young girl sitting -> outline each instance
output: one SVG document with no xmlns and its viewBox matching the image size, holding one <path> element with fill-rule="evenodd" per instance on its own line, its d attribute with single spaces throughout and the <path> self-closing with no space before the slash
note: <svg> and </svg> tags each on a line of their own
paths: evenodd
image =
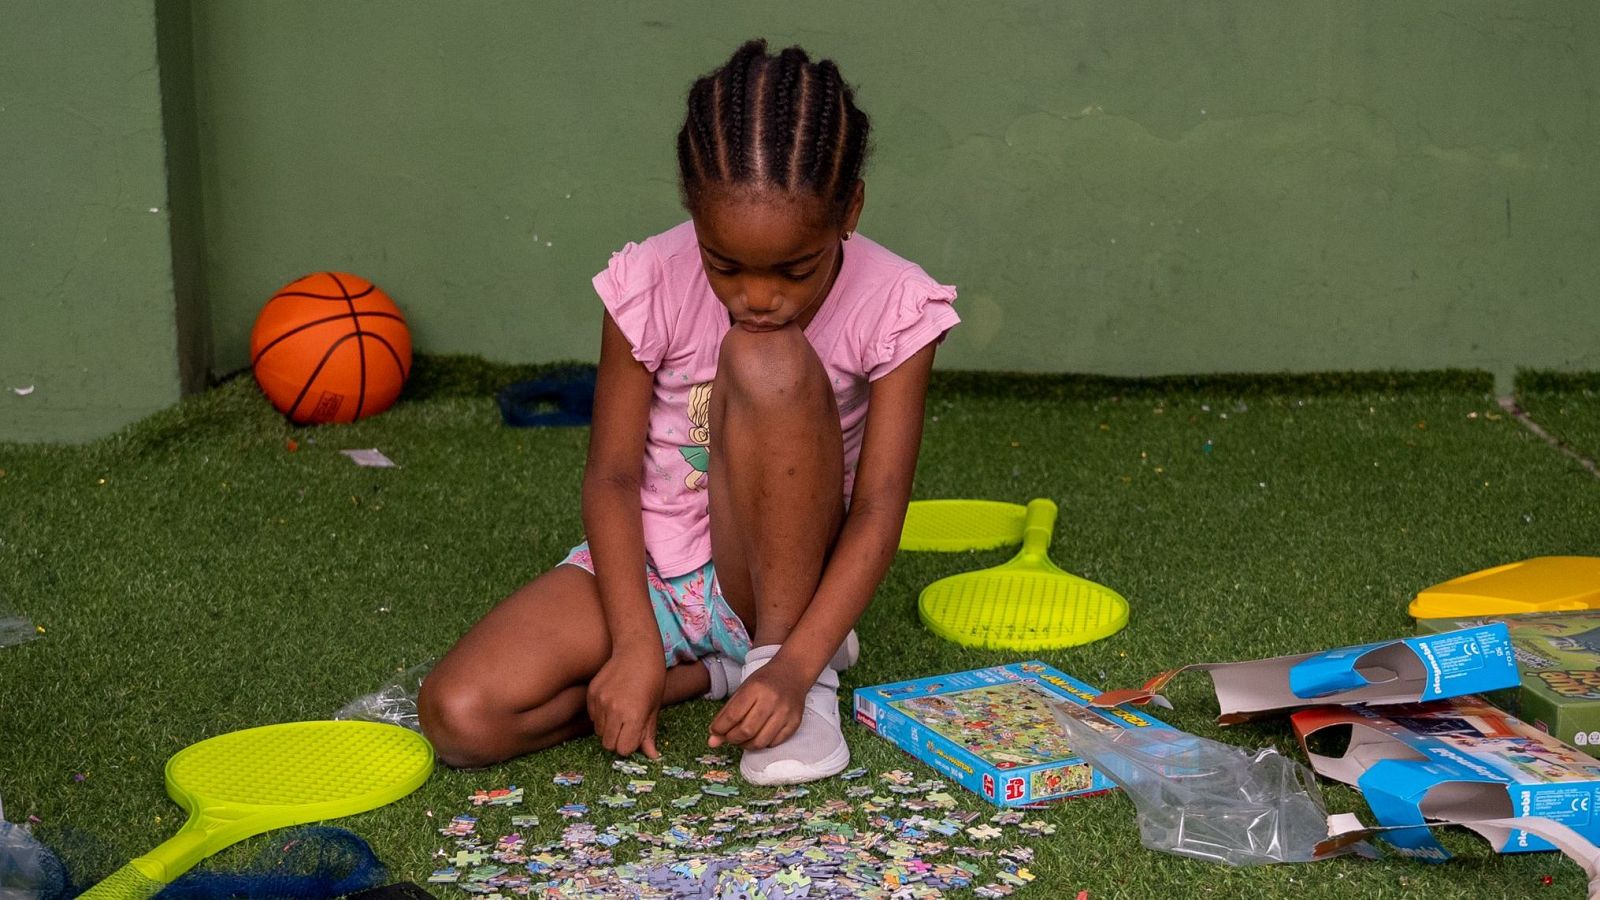
<svg viewBox="0 0 1600 900">
<path fill-rule="evenodd" d="M 443 762 L 461 767 L 494 763 L 593 731 L 610 751 L 656 757 L 656 719 L 661 706 L 700 697 L 728 700 L 711 724 L 708 746 L 741 745 L 743 777 L 756 784 L 796 783 L 836 775 L 850 759 L 840 726 L 837 671 L 855 661 L 855 627 L 895 554 L 920 443 L 925 392 L 937 342 L 956 322 L 954 289 L 854 231 L 863 206 L 868 123 L 832 61 L 813 62 L 796 46 L 770 56 L 764 41 L 752 41 L 692 87 L 678 145 L 682 198 L 692 220 L 616 253 L 593 283 L 605 308 L 592 430 L 582 487 L 582 516 L 588 537 L 557 566 L 509 596 L 463 636 L 426 678 L 419 699 L 422 726 Z"/>
</svg>

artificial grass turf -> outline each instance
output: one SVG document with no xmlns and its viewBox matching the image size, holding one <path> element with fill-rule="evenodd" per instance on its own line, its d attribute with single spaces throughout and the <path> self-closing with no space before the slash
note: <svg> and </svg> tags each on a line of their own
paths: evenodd
<svg viewBox="0 0 1600 900">
<path fill-rule="evenodd" d="M 559 558 L 580 536 L 577 501 L 586 430 L 506 430 L 486 390 L 527 373 L 457 360 L 424 361 L 408 399 L 386 414 L 351 426 L 296 429 L 274 415 L 247 379 L 237 379 L 103 441 L 81 448 L 0 446 L 0 610 L 26 615 L 46 629 L 41 639 L 0 651 L 0 793 L 9 819 L 38 815 L 41 835 L 91 877 L 166 838 L 183 818 L 163 793 L 161 763 L 179 748 L 215 733 L 268 722 L 323 717 L 407 667 L 438 655 L 497 599 Z M 1420 587 L 1488 565 L 1539 554 L 1598 552 L 1600 483 L 1496 409 L 1486 376 L 1450 374 L 1143 382 L 941 374 L 930 394 L 916 497 L 1053 498 L 1063 507 L 1051 555 L 1060 566 L 1119 589 L 1133 603 L 1130 627 L 1098 644 L 1038 656 L 1100 687 L 1128 686 L 1180 662 L 1253 658 L 1410 634 L 1403 606 Z M 1117 795 L 1062 803 L 1041 814 L 1058 834 L 1025 841 L 1039 851 L 1028 896 L 1329 896 L 1521 897 L 1553 873 L 1546 897 L 1583 896 L 1580 870 L 1551 854 L 1495 856 L 1474 836 L 1446 840 L 1464 858 L 1436 867 L 1398 858 L 1236 870 L 1143 850 L 1128 799 Z M 592 801 L 619 780 L 592 738 L 479 772 L 442 771 L 409 799 L 341 822 L 364 836 L 398 876 L 423 881 L 445 839 L 433 832 L 479 788 L 523 785 L 527 810 L 544 818 L 534 842 L 558 833 L 553 807 L 571 798 Z M 916 621 L 915 592 L 936 577 L 1005 560 L 999 553 L 900 555 L 861 625 L 863 660 L 843 677 L 845 688 L 1010 661 L 1018 655 L 967 650 L 931 637 Z M 1193 675 L 1171 685 L 1171 723 L 1212 738 L 1297 752 L 1285 721 L 1216 729 L 1205 678 Z M 691 766 L 716 706 L 696 701 L 662 716 L 666 761 Z M 846 726 L 856 762 L 878 772 L 897 767 L 927 771 L 860 727 Z M 376 445 L 403 468 L 359 469 L 336 450 Z M 1355 792 L 1328 785 L 1331 809 L 1366 812 Z M 563 769 L 586 771 L 591 779 L 575 792 L 549 783 Z M 223 866 L 255 855 L 260 838 L 212 861 Z M 509 809 L 485 815 L 485 833 L 509 831 Z M 809 802 L 843 795 L 837 779 L 814 786 Z M 538 653 L 539 635 L 505 635 Z M 604 823 L 628 814 L 596 808 L 590 819 Z M 957 789 L 970 809 L 989 808 Z"/>
<path fill-rule="evenodd" d="M 1580 456 L 1592 460 L 1600 460 L 1600 373 L 1563 373 L 1540 371 L 1519 372 L 1515 394 L 1518 403 L 1554 437 Z"/>
</svg>

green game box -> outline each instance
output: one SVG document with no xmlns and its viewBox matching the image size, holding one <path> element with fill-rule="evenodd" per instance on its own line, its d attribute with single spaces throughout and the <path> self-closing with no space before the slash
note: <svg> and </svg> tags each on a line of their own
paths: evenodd
<svg viewBox="0 0 1600 900">
<path fill-rule="evenodd" d="M 1594 756 L 1600 757 L 1600 609 L 1481 617 L 1465 617 L 1417 620 L 1422 633 L 1447 631 L 1499 621 L 1508 626 L 1522 678 L 1521 691 L 1497 692 L 1488 698 L 1532 725 Z"/>
</svg>

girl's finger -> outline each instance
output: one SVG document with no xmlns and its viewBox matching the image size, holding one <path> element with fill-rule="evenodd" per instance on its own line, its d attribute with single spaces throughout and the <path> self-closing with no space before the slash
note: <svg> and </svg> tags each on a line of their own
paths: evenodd
<svg viewBox="0 0 1600 900">
<path fill-rule="evenodd" d="M 774 746 L 785 742 L 794 735 L 798 728 L 800 719 L 792 718 L 786 721 L 771 745 Z"/>
<path fill-rule="evenodd" d="M 747 744 L 758 735 L 772 717 L 770 705 L 758 703 L 754 705 L 736 725 L 726 733 L 727 739 L 731 742 L 742 746 Z"/>
<path fill-rule="evenodd" d="M 719 742 L 712 746 L 719 746 L 723 743 L 742 743 L 741 736 L 744 732 L 745 726 L 744 724 L 751 714 L 747 709 L 737 718 L 731 718 L 727 721 L 722 722 L 718 728 L 714 725 L 713 738 Z"/>
<path fill-rule="evenodd" d="M 652 712 L 645 725 L 642 737 L 642 747 L 647 758 L 654 760 L 660 757 L 655 741 L 657 725 L 657 714 Z"/>
<path fill-rule="evenodd" d="M 611 717 L 608 722 L 607 738 L 604 744 L 609 751 L 620 753 L 620 748 L 624 723 L 622 716 L 616 715 Z"/>
<path fill-rule="evenodd" d="M 622 756 L 629 756 L 639 749 L 644 737 L 641 723 L 636 724 L 637 720 L 630 717 L 625 726 L 621 731 L 618 752 Z"/>
<path fill-rule="evenodd" d="M 783 717 L 775 715 L 768 718 L 764 725 L 746 746 L 755 749 L 764 749 L 775 746 L 783 741 L 786 723 Z"/>
<path fill-rule="evenodd" d="M 726 737 L 728 731 L 735 725 L 744 718 L 752 702 L 750 696 L 735 693 L 722 708 L 711 724 L 711 731 L 714 736 Z"/>
</svg>

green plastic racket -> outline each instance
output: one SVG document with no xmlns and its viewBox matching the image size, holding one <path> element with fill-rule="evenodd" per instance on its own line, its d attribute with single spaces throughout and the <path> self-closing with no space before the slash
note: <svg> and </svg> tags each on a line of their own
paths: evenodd
<svg viewBox="0 0 1600 900">
<path fill-rule="evenodd" d="M 918 605 L 922 620 L 937 635 L 965 646 L 994 649 L 1033 650 L 1060 648 L 1087 643 L 1112 635 L 1128 623 L 1128 602 L 1117 592 L 1057 568 L 1047 555 L 1058 507 L 1047 499 L 1035 499 L 1027 505 L 1022 549 L 1013 559 L 997 567 L 942 578 L 921 591 Z"/>
<path fill-rule="evenodd" d="M 1022 542 L 1026 507 L 1018 504 L 984 500 L 939 499 L 912 502 L 908 505 L 898 549 L 909 551 L 957 551 L 994 549 Z"/>
<path fill-rule="evenodd" d="M 124 900 L 150 897 L 204 858 L 236 842 L 271 829 L 345 816 L 373 809 L 402 798 L 425 782 L 434 767 L 433 749 L 421 735 L 398 726 L 362 721 L 312 721 L 270 725 L 219 735 L 182 749 L 168 761 L 165 771 L 168 794 L 190 814 L 180 832 L 150 852 L 135 859 L 80 896 Z"/>
</svg>

